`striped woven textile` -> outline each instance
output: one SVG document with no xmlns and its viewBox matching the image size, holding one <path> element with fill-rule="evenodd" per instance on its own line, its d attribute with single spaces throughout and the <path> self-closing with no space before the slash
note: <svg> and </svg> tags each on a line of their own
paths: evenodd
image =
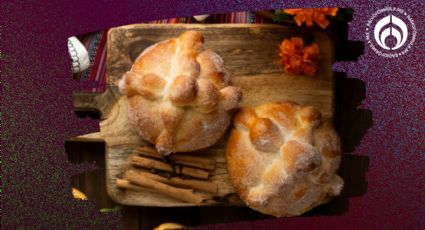
<svg viewBox="0 0 425 230">
<path fill-rule="evenodd" d="M 98 86 L 89 91 L 96 93 L 104 92 L 106 85 L 106 38 L 107 30 L 78 36 L 78 38 L 87 49 L 90 57 L 90 67 L 81 73 L 74 75 L 74 79 L 77 79 L 81 81 L 94 81 Z M 252 12 L 234 12 L 236 13 L 210 15 L 204 23 L 264 23 L 264 19 Z M 188 23 L 198 23 L 192 16 L 187 18 L 173 18 L 149 22 L 155 24 L 165 24 Z"/>
</svg>

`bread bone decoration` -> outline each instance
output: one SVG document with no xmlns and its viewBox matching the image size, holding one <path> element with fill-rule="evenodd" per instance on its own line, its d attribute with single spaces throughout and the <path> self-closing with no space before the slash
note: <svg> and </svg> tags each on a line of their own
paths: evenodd
<svg viewBox="0 0 425 230">
<path fill-rule="evenodd" d="M 216 143 L 224 133 L 230 123 L 231 115 L 230 110 L 236 107 L 241 98 L 241 93 L 239 89 L 230 85 L 230 76 L 226 70 L 222 59 L 218 54 L 204 46 L 204 37 L 200 32 L 188 31 L 183 33 L 177 38 L 167 40 L 154 44 L 143 51 L 134 63 L 130 71 L 124 74 L 119 83 L 120 92 L 128 96 L 128 111 L 129 121 L 142 138 L 154 144 L 159 153 L 166 155 L 175 152 L 188 152 L 208 147 Z"/>
<path fill-rule="evenodd" d="M 339 195 L 343 187 L 343 180 L 336 174 L 341 160 L 340 151 L 340 141 L 334 129 L 321 121 L 321 113 L 316 109 L 310 106 L 302 106 L 292 102 L 279 102 L 261 105 L 255 108 L 242 108 L 234 118 L 234 128 L 228 141 L 226 153 L 228 165 L 228 172 L 236 191 L 248 206 L 263 213 L 279 217 L 299 215 L 318 205 L 326 202 L 333 196 Z"/>
</svg>

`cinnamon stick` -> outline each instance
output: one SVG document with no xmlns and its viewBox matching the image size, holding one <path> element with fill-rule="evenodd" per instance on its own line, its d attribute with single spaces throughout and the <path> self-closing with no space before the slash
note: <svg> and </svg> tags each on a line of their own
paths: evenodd
<svg viewBox="0 0 425 230">
<path fill-rule="evenodd" d="M 117 187 L 123 189 L 127 189 L 135 191 L 144 191 L 143 187 L 140 186 L 132 183 L 129 181 L 125 179 L 116 179 L 116 183 Z"/>
<path fill-rule="evenodd" d="M 217 184 L 211 182 L 198 180 L 194 179 L 184 179 L 177 177 L 166 178 L 159 175 L 154 174 L 144 171 L 138 170 L 134 170 L 140 177 L 144 177 L 164 183 L 180 187 L 196 189 L 202 191 L 208 192 L 214 194 L 218 193 L 217 192 L 218 188 Z"/>
<path fill-rule="evenodd" d="M 213 159 L 202 157 L 191 156 L 185 155 L 172 155 L 168 157 L 176 163 L 188 166 L 204 169 L 211 170 L 215 168 L 215 160 Z M 139 147 L 136 149 L 136 153 L 143 156 L 150 157 L 163 160 L 165 158 L 161 154 L 157 152 L 154 148 L 143 146 L 144 147 Z"/>
<path fill-rule="evenodd" d="M 208 179 L 209 175 L 207 171 L 199 169 L 192 168 L 186 167 L 180 166 L 182 167 L 178 167 L 174 170 L 172 166 L 163 162 L 147 158 L 140 156 L 132 156 L 130 162 L 135 165 L 138 166 L 150 169 L 153 169 L 160 170 L 168 172 L 172 172 L 176 171 L 179 175 L 180 174 L 197 178 L 204 179 Z"/>
<path fill-rule="evenodd" d="M 190 162 L 195 162 L 201 164 L 207 165 L 208 164 L 215 164 L 215 160 L 213 159 L 202 157 L 193 156 L 185 155 L 171 155 L 170 157 L 174 160 L 178 160 Z"/>
<path fill-rule="evenodd" d="M 213 170 L 215 167 L 215 165 L 211 164 L 205 164 L 194 162 L 177 159 L 175 160 L 172 158 L 171 158 L 174 163 L 177 164 L 193 167 L 201 169 L 209 170 Z"/>
<path fill-rule="evenodd" d="M 127 179 L 132 183 L 138 184 L 138 185 L 152 189 L 161 194 L 165 195 L 184 201 L 195 204 L 201 204 L 205 200 L 212 198 L 201 194 L 194 193 L 192 189 L 185 189 L 173 187 L 163 183 L 144 177 L 139 176 L 138 173 L 133 170 L 129 170 L 126 174 Z"/>
<path fill-rule="evenodd" d="M 156 149 L 150 147 L 144 146 L 140 147 L 137 147 L 136 150 L 137 153 L 142 155 L 158 159 L 164 159 L 163 155 L 162 155 L 156 151 Z"/>
</svg>

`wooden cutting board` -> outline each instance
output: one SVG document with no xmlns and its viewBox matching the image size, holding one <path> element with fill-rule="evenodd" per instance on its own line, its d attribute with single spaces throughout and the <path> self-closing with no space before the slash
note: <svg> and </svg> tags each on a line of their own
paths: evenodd
<svg viewBox="0 0 425 230">
<path fill-rule="evenodd" d="M 73 100 L 75 111 L 95 110 L 101 113 L 100 132 L 80 136 L 78 140 L 87 141 L 105 141 L 106 147 L 106 166 L 107 192 L 115 202 L 128 205 L 168 207 L 185 206 L 194 206 L 189 204 L 148 191 L 144 192 L 135 192 L 119 190 L 115 185 L 115 180 L 120 177 L 128 165 L 128 160 L 135 148 L 149 144 L 141 139 L 129 124 L 127 118 L 127 98 L 118 94 L 117 83 L 123 74 L 131 68 L 133 62 L 144 49 L 157 42 L 174 37 L 187 30 L 199 30 L 204 34 L 206 46 L 219 54 L 223 59 L 228 70 L 232 76 L 233 85 L 239 86 L 243 93 L 242 106 L 253 106 L 268 102 L 282 100 L 292 100 L 302 104 L 315 106 L 321 111 L 324 118 L 332 119 L 334 111 L 334 80 L 331 68 L 334 52 L 329 38 L 324 31 L 307 31 L 294 27 L 287 27 L 279 25 L 259 24 L 138 24 L 109 29 L 107 44 L 107 89 L 103 94 L 75 93 Z M 301 76 L 291 76 L 284 73 L 279 63 L 278 46 L 282 40 L 293 36 L 300 36 L 304 38 L 314 36 L 314 40 L 319 46 L 321 54 L 321 64 L 315 77 Z M 224 151 L 228 133 L 215 145 L 205 150 L 198 151 L 202 156 L 216 158 L 216 168 L 211 178 L 212 181 L 219 184 L 219 196 L 223 198 L 216 204 L 225 205 L 241 205 L 228 178 Z"/>
</svg>

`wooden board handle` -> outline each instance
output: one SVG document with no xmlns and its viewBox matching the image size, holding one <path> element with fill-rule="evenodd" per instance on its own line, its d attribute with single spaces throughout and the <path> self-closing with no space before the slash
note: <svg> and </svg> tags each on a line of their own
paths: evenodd
<svg viewBox="0 0 425 230">
<path fill-rule="evenodd" d="M 106 119 L 108 114 L 109 110 L 119 97 L 120 96 L 118 90 L 117 86 L 108 86 L 106 90 L 102 94 L 97 93 L 79 92 L 73 94 L 73 103 L 74 111 L 79 112 L 95 112 L 100 114 L 100 119 L 102 120 Z"/>
</svg>

